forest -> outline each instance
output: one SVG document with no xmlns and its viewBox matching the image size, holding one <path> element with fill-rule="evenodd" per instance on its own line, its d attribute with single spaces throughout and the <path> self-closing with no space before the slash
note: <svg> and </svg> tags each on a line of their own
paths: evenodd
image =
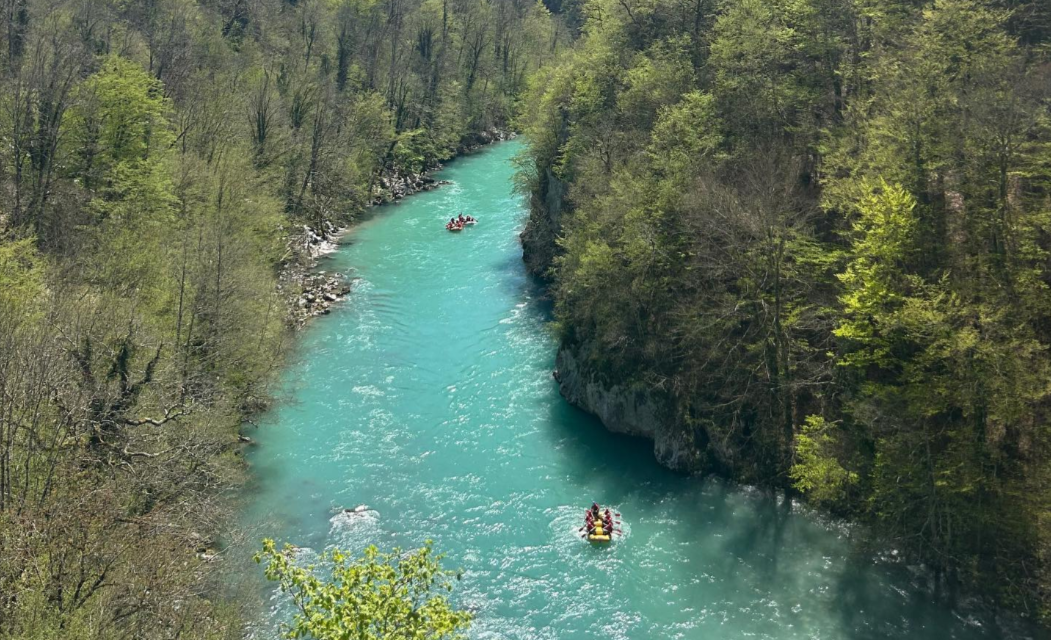
<svg viewBox="0 0 1051 640">
<path fill-rule="evenodd" d="M 419 172 L 449 158 L 483 132 L 507 127 L 528 76 L 569 42 L 573 33 L 540 5 L 523 1 L 413 0 L 7 0 L 0 14 L 0 565 L 0 638 L 241 638 L 244 604 L 219 597 L 226 572 L 218 538 L 228 529 L 245 475 L 239 429 L 273 400 L 275 377 L 292 343 L 287 304 L 299 291 L 282 290 L 279 275 L 302 256 L 293 241 L 304 226 L 346 225 L 374 200 L 380 174 Z"/>
<path fill-rule="evenodd" d="M 521 188 L 531 195 L 532 213 L 523 237 L 529 267 L 551 283 L 563 349 L 573 353 L 594 379 L 660 396 L 674 418 L 673 428 L 694 454 L 685 470 L 721 473 L 747 483 L 786 488 L 821 508 L 868 523 L 886 542 L 930 569 L 942 593 L 975 592 L 1037 619 L 1051 617 L 1051 353 L 1051 2 L 1030 0 L 587 0 L 566 13 L 582 31 L 577 47 L 534 77 L 520 122 L 532 146 L 522 164 Z"/>
<path fill-rule="evenodd" d="M 277 377 L 296 343 L 289 308 L 298 294 L 281 274 L 307 260 L 298 246 L 303 228 L 349 225 L 382 195 L 384 176 L 417 174 L 451 158 L 497 129 L 524 133 L 518 187 L 532 207 L 523 238 L 527 266 L 549 286 L 560 342 L 598 380 L 662 398 L 690 462 L 682 469 L 785 490 L 820 509 L 864 523 L 909 559 L 930 568 L 939 592 L 972 593 L 1047 624 L 1051 613 L 1051 6 L 1046 0 L 339 0 L 4 0 L 0 22 L 0 638 L 240 638 L 252 604 L 224 596 L 233 561 L 222 552 L 247 475 L 241 429 L 275 401 Z M 269 578 L 316 586 L 268 542 Z M 374 551 L 365 570 L 334 554 L 345 574 L 385 570 L 396 558 Z M 414 564 L 426 585 L 446 583 L 426 548 Z M 470 619 L 440 605 L 451 629 Z"/>
</svg>

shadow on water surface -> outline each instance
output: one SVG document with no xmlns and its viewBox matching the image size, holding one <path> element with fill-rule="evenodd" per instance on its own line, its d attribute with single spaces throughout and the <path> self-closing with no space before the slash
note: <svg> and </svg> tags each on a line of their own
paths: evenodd
<svg viewBox="0 0 1051 640">
<path fill-rule="evenodd" d="M 721 590 L 713 594 L 751 592 L 755 598 L 774 600 L 792 595 L 801 599 L 802 606 L 838 623 L 837 637 L 861 640 L 888 638 L 1049 638 L 1024 622 L 1004 624 L 988 611 L 977 611 L 974 620 L 943 605 L 917 586 L 906 568 L 877 562 L 867 547 L 851 539 L 863 530 L 845 523 L 802 514 L 782 493 L 738 486 L 720 479 L 682 476 L 662 467 L 655 461 L 650 440 L 611 433 L 593 416 L 563 401 L 552 403 L 545 434 L 559 454 L 570 483 L 583 488 L 579 500 L 582 509 L 593 500 L 623 509 L 626 525 L 646 532 L 636 544 L 643 544 L 655 535 L 663 538 L 665 546 L 679 550 L 675 557 L 720 580 Z M 829 555 L 804 556 L 810 548 Z"/>
</svg>

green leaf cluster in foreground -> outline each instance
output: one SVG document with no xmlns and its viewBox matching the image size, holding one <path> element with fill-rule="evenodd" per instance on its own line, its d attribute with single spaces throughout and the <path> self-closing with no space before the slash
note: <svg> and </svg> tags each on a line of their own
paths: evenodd
<svg viewBox="0 0 1051 640">
<path fill-rule="evenodd" d="M 279 583 L 281 590 L 289 594 L 298 611 L 291 622 L 285 625 L 287 638 L 313 638 L 317 640 L 460 640 L 471 621 L 471 614 L 452 608 L 445 595 L 452 591 L 452 581 L 460 578 L 459 573 L 441 569 L 441 556 L 433 553 L 430 542 L 417 551 L 405 553 L 398 549 L 383 554 L 374 546 L 368 547 L 361 558 L 353 558 L 338 550 L 329 551 L 321 558 L 325 568 L 299 566 L 295 562 L 295 548 L 288 545 L 280 551 L 272 540 L 266 539 L 255 560 L 265 565 L 265 574 L 268 579 Z M 318 577 L 321 570 L 327 575 Z"/>
</svg>

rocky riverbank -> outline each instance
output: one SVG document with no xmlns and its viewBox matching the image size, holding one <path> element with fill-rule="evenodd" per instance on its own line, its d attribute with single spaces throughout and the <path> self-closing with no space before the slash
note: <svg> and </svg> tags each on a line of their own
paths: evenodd
<svg viewBox="0 0 1051 640">
<path fill-rule="evenodd" d="M 333 305 L 341 300 L 351 291 L 352 285 L 343 274 L 317 271 L 319 259 L 337 249 L 340 239 L 347 229 L 326 221 L 319 227 L 304 225 L 290 234 L 278 288 L 286 302 L 289 324 L 297 328 L 303 327 L 311 318 L 329 313 Z M 369 202 L 370 206 L 392 203 L 413 194 L 438 188 L 450 182 L 436 179 L 431 174 L 443 168 L 439 164 L 422 172 L 404 172 L 395 167 L 385 170 L 375 181 Z M 456 156 L 464 155 L 491 143 L 515 138 L 517 134 L 494 128 L 473 134 L 465 139 L 457 150 Z"/>
<path fill-rule="evenodd" d="M 378 179 L 373 189 L 372 198 L 369 203 L 373 206 L 394 202 L 412 194 L 434 189 L 449 183 L 447 181 L 434 179 L 429 172 L 441 169 L 440 165 L 432 170 L 421 173 L 411 173 L 403 174 L 394 169 L 383 173 Z"/>
<path fill-rule="evenodd" d="M 284 294 L 288 311 L 288 323 L 298 329 L 303 327 L 311 318 L 326 314 L 351 291 L 352 285 L 343 274 L 316 270 L 320 259 L 338 248 L 340 239 L 349 227 L 338 227 L 327 221 L 319 227 L 304 225 L 293 234 L 287 245 L 287 254 L 278 289 Z M 370 202 L 371 206 L 395 202 L 409 195 L 437 188 L 449 182 L 435 179 L 428 172 L 403 174 L 394 169 L 386 172 L 377 179 Z"/>
<path fill-rule="evenodd" d="M 474 151 L 494 142 L 510 140 L 514 139 L 518 136 L 515 132 L 493 127 L 470 135 L 463 139 L 456 153 L 457 157 Z"/>
<path fill-rule="evenodd" d="M 442 169 L 444 165 L 440 163 L 421 172 L 407 172 L 395 167 L 387 169 L 379 176 L 374 185 L 370 201 L 371 206 L 394 202 L 413 194 L 434 189 L 447 184 L 446 180 L 436 180 L 431 174 Z M 516 137 L 516 133 L 494 128 L 466 136 L 456 151 L 454 158 L 467 154 L 494 142 L 509 140 Z"/>
<path fill-rule="evenodd" d="M 339 239 L 346 229 L 326 222 L 318 229 L 305 224 L 293 234 L 287 244 L 286 257 L 278 284 L 278 290 L 285 299 L 289 324 L 300 329 L 310 318 L 329 313 L 332 305 L 342 299 L 352 288 L 342 274 L 316 271 L 319 259 L 337 249 Z"/>
</svg>

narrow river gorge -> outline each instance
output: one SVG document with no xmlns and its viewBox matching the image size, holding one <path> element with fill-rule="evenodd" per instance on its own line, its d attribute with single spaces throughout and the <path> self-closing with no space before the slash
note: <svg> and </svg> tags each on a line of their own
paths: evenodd
<svg viewBox="0 0 1051 640">
<path fill-rule="evenodd" d="M 414 548 L 431 538 L 448 565 L 465 571 L 453 599 L 476 613 L 471 638 L 562 639 L 601 637 L 610 639 L 867 638 L 987 638 L 1001 635 L 982 622 L 931 602 L 905 567 L 884 564 L 852 543 L 849 527 L 826 521 L 766 492 L 671 473 L 655 463 L 650 443 L 608 434 L 596 420 L 564 402 L 552 377 L 557 343 L 539 287 L 527 277 L 517 236 L 526 216 L 524 199 L 512 192 L 512 159 L 520 144 L 510 141 L 453 162 L 439 176 L 453 184 L 381 209 L 354 230 L 321 268 L 347 273 L 355 282 L 347 301 L 303 333 L 299 360 L 285 374 L 287 399 L 263 419 L 252 454 L 253 496 L 246 517 L 250 530 L 317 551 L 333 545 L 356 552 L 367 546 Z M 608 548 L 591 548 L 576 533 L 584 507 L 593 501 L 613 505 L 623 516 L 625 535 Z M 461 233 L 446 233 L 442 223 L 461 211 L 481 221 Z M 284 609 L 276 604 L 255 636 L 272 638 Z M 340 512 L 361 503 L 372 509 L 358 515 Z"/>
</svg>

